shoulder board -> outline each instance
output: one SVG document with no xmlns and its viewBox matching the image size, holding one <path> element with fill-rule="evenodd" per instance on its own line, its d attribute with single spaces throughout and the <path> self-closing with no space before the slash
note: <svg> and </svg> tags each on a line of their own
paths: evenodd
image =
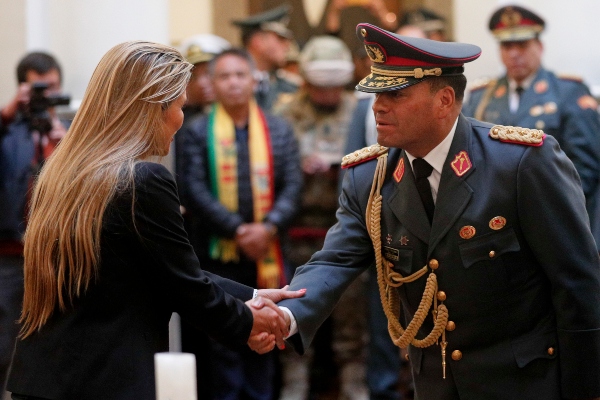
<svg viewBox="0 0 600 400">
<path fill-rule="evenodd" d="M 572 81 L 580 83 L 584 82 L 583 81 L 582 77 L 576 75 L 568 74 L 558 74 L 556 75 L 558 79 Z"/>
<path fill-rule="evenodd" d="M 546 135 L 542 130 L 510 126 L 494 125 L 489 132 L 489 136 L 494 139 L 498 140 L 502 142 L 533 146 L 541 146 Z"/>
<path fill-rule="evenodd" d="M 366 147 L 349 154 L 343 157 L 341 165 L 343 169 L 349 168 L 362 163 L 366 161 L 374 159 L 388 152 L 388 148 L 377 144 L 375 144 L 370 146 Z"/>
<path fill-rule="evenodd" d="M 491 84 L 494 84 L 496 80 L 495 79 L 487 78 L 480 78 L 475 80 L 469 89 L 471 91 L 476 91 L 484 88 Z"/>
</svg>

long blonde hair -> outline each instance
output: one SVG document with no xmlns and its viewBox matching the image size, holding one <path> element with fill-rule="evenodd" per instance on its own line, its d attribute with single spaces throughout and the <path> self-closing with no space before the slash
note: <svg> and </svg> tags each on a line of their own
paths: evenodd
<svg viewBox="0 0 600 400">
<path fill-rule="evenodd" d="M 37 180 L 32 196 L 28 226 L 25 234 L 24 257 L 25 291 L 21 321 L 21 337 L 26 337 L 43 327 L 57 308 L 62 312 L 87 290 L 97 276 L 100 257 L 100 239 L 103 216 L 108 204 L 120 190 L 133 190 L 134 168 L 137 161 L 153 156 L 163 156 L 168 144 L 164 129 L 164 112 L 172 102 L 184 93 L 193 68 L 176 49 L 156 43 L 133 41 L 117 45 L 107 52 L 96 67 L 77 113 L 69 130 L 43 168 Z"/>
</svg>

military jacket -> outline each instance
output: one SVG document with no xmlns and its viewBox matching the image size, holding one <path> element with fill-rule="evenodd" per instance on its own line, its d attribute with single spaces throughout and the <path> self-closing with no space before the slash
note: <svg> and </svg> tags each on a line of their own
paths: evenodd
<svg viewBox="0 0 600 400">
<path fill-rule="evenodd" d="M 546 133 L 554 136 L 559 143 L 562 149 L 573 162 L 580 176 L 583 189 L 587 202 L 587 208 L 597 242 L 600 243 L 600 221 L 598 198 L 600 186 L 600 119 L 596 110 L 597 104 L 591 96 L 588 88 L 576 78 L 562 78 L 547 70 L 540 68 L 530 87 L 522 93 L 518 109 L 514 114 L 509 109 L 508 81 L 506 76 L 475 88 L 470 92 L 469 101 L 463 108 L 463 115 L 496 124 L 542 129 Z"/>
<path fill-rule="evenodd" d="M 415 399 L 457 400 L 506 399 L 555 399 L 600 396 L 600 283 L 600 259 L 588 225 L 584 198 L 574 166 L 550 135 L 540 147 L 506 143 L 488 137 L 491 125 L 461 116 L 442 172 L 433 219 L 430 225 L 416 188 L 406 154 L 401 149 L 390 149 L 382 195 L 380 239 L 384 256 L 396 271 L 407 277 L 435 259 L 440 263 L 436 273 L 440 291 L 446 294 L 445 304 L 456 329 L 446 331 L 447 349 L 446 379 L 442 379 L 442 360 L 440 347 L 435 345 L 422 349 L 409 345 L 409 351 L 415 386 Z M 298 333 L 290 339 L 298 351 L 304 351 L 346 287 L 364 270 L 372 266 L 374 261 L 373 245 L 366 226 L 365 214 L 377 161 L 371 160 L 349 169 L 346 174 L 337 215 L 338 222 L 329 230 L 323 249 L 297 270 L 290 289 L 308 288 L 304 298 L 283 301 L 279 305 L 288 307 L 297 320 Z M 400 321 L 410 320 L 418 308 L 427 279 L 427 275 L 397 288 L 402 302 Z M 432 318 L 428 317 L 416 338 L 422 338 L 432 330 Z"/>
</svg>

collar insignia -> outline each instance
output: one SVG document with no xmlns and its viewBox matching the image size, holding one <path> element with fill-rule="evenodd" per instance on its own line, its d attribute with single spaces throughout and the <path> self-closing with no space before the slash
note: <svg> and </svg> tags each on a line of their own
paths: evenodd
<svg viewBox="0 0 600 400">
<path fill-rule="evenodd" d="M 458 177 L 462 176 L 472 168 L 472 164 L 466 151 L 463 150 L 456 155 L 454 159 L 451 163 L 452 168 Z"/>
<path fill-rule="evenodd" d="M 393 174 L 393 176 L 394 180 L 398 183 L 401 181 L 405 170 L 404 163 L 404 159 L 402 158 L 401 157 L 396 168 Z"/>
</svg>

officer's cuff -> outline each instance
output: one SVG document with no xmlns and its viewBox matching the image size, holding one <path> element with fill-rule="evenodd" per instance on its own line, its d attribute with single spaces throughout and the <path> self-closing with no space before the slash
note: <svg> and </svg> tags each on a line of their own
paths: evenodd
<svg viewBox="0 0 600 400">
<path fill-rule="evenodd" d="M 295 318 L 291 311 L 286 307 L 280 307 L 282 306 L 278 307 L 283 311 L 287 313 L 290 318 L 291 323 L 290 321 L 289 334 L 283 339 L 286 339 L 290 337 L 298 332 L 297 323 Z"/>
</svg>

